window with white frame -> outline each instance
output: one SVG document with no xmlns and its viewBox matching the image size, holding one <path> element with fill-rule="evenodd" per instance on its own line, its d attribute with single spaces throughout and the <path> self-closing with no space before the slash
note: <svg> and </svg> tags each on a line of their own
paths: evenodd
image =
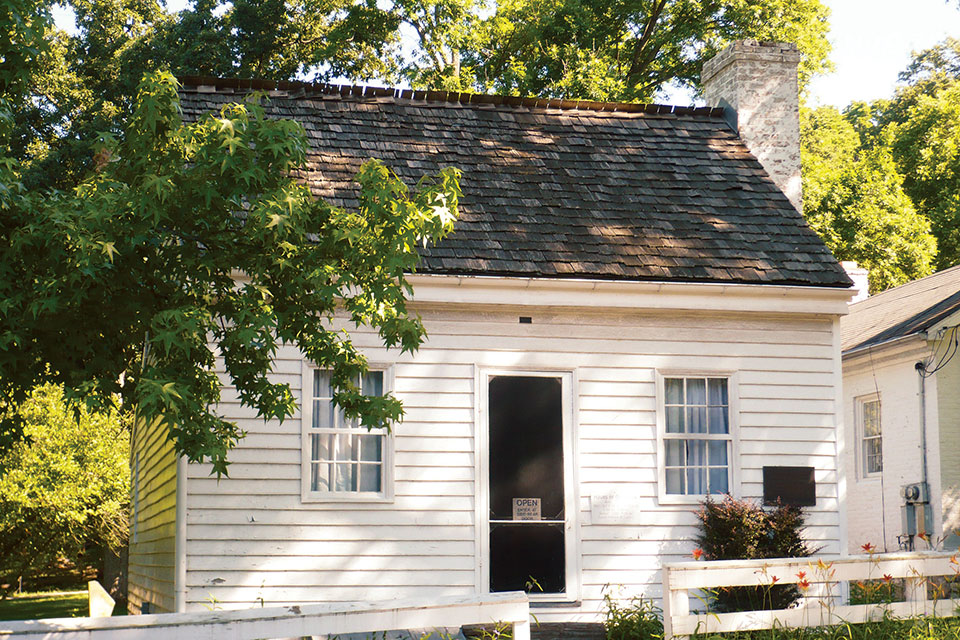
<svg viewBox="0 0 960 640">
<path fill-rule="evenodd" d="M 882 472 L 882 441 L 881 408 L 880 401 L 877 396 L 858 399 L 862 460 L 862 469 L 863 477 L 873 476 Z"/>
<path fill-rule="evenodd" d="M 702 376 L 671 376 L 663 378 L 663 445 L 664 493 L 668 495 L 700 495 L 729 493 L 731 482 L 732 436 L 731 432 L 729 378 Z"/>
<path fill-rule="evenodd" d="M 341 496 L 374 496 L 384 494 L 386 481 L 385 472 L 385 457 L 388 442 L 385 430 L 376 428 L 369 430 L 354 420 L 348 420 L 340 409 L 333 404 L 330 370 L 312 369 L 311 395 L 305 442 L 308 480 L 307 490 L 310 495 Z M 370 396 L 384 395 L 384 371 L 370 371 L 359 379 L 361 393 Z"/>
</svg>

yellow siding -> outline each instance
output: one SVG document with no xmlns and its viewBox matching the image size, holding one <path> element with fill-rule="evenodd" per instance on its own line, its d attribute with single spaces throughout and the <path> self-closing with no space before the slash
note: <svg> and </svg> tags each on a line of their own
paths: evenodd
<svg viewBox="0 0 960 640">
<path fill-rule="evenodd" d="M 174 612 L 174 586 L 177 466 L 172 443 L 166 438 L 167 430 L 157 425 L 149 426 L 139 422 L 133 435 L 132 452 L 133 509 L 128 570 L 128 596 L 130 613 L 140 613 L 144 602 L 149 602 L 149 613 Z"/>
<path fill-rule="evenodd" d="M 939 434 L 939 447 L 934 443 L 933 452 L 939 452 L 942 496 L 943 535 L 947 536 L 946 544 L 951 548 L 957 548 L 960 538 L 956 533 L 960 528 L 960 358 L 954 357 L 947 365 L 936 374 Z"/>
</svg>

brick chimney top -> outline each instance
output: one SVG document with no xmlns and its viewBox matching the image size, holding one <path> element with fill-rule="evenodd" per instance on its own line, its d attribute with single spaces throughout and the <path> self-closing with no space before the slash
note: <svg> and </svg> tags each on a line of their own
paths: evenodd
<svg viewBox="0 0 960 640">
<path fill-rule="evenodd" d="M 799 211 L 802 211 L 801 179 L 800 174 L 799 98 L 797 72 L 800 54 L 795 44 L 741 40 L 733 43 L 703 65 L 701 78 L 703 94 L 708 106 L 719 106 L 729 110 L 728 118 L 738 131 L 741 138 L 775 182 Z"/>
</svg>

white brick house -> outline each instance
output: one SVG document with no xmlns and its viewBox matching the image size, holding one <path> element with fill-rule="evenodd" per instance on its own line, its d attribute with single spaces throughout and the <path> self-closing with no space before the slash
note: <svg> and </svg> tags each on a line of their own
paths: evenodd
<svg viewBox="0 0 960 640">
<path fill-rule="evenodd" d="M 926 549 L 929 543 L 915 537 L 921 532 L 928 533 L 935 546 L 940 539 L 946 548 L 957 548 L 960 523 L 960 359 L 957 354 L 957 328 L 960 323 L 960 266 L 889 290 L 851 305 L 850 314 L 842 319 L 844 420 L 847 449 L 845 465 L 848 490 L 849 552 L 869 543 L 886 552 L 907 548 Z M 926 483 L 928 496 L 921 495 L 909 519 L 914 528 L 904 521 L 902 487 L 922 483 Z"/>
</svg>

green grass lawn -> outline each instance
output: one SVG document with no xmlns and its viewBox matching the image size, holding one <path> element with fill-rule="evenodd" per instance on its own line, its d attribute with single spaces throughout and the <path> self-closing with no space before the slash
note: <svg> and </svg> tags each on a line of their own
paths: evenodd
<svg viewBox="0 0 960 640">
<path fill-rule="evenodd" d="M 0 600 L 0 620 L 21 620 L 86 616 L 88 612 L 88 596 L 87 591 L 72 591 L 68 592 L 49 592 L 26 594 L 12 596 L 5 600 Z"/>
</svg>

